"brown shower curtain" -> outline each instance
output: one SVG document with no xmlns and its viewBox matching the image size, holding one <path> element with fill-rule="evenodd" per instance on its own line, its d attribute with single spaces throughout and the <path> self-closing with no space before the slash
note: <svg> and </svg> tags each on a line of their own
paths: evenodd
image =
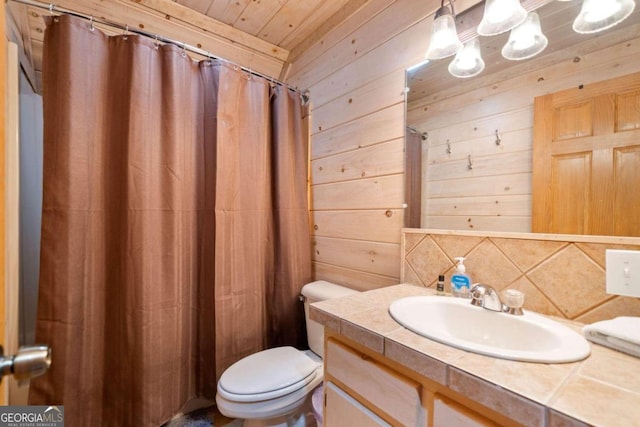
<svg viewBox="0 0 640 427">
<path fill-rule="evenodd" d="M 109 37 L 80 20 L 65 16 L 47 21 L 43 71 L 45 130 L 41 273 L 36 340 L 51 345 L 53 357 L 51 371 L 31 383 L 30 404 L 63 404 L 68 426 L 154 426 L 169 420 L 190 397 L 215 397 L 216 381 L 226 367 L 245 355 L 274 345 L 304 345 L 304 316 L 296 295 L 311 276 L 307 202 L 307 128 L 299 95 L 220 61 L 193 61 L 177 46 L 156 46 L 153 40 L 131 35 Z"/>
</svg>

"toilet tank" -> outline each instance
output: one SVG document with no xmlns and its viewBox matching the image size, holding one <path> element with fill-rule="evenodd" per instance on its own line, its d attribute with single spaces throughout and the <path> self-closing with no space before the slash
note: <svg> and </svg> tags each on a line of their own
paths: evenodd
<svg viewBox="0 0 640 427">
<path fill-rule="evenodd" d="M 324 339 L 324 328 L 321 324 L 309 319 L 309 304 L 316 302 L 350 295 L 358 292 L 358 291 L 342 286 L 325 281 L 317 281 L 306 284 L 302 289 L 301 292 L 305 299 L 304 305 L 306 326 L 309 347 L 318 356 L 323 357 L 324 349 L 323 341 Z"/>
</svg>

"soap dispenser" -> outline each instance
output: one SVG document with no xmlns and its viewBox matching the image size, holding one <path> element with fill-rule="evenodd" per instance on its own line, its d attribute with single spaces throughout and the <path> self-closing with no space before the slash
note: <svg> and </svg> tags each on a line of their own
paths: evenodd
<svg viewBox="0 0 640 427">
<path fill-rule="evenodd" d="M 466 269 L 464 263 L 465 257 L 458 257 L 454 258 L 457 262 L 456 271 L 451 278 L 451 291 L 453 296 L 457 297 L 470 298 L 471 279 L 469 275 L 465 273 Z"/>
</svg>

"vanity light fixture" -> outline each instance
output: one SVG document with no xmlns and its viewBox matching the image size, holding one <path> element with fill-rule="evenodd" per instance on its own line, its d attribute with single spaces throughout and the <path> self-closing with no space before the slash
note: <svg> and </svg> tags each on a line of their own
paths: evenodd
<svg viewBox="0 0 640 427">
<path fill-rule="evenodd" d="M 464 47 L 458 36 L 454 19 L 452 1 L 448 0 L 451 7 L 444 5 L 445 0 L 441 0 L 441 7 L 437 10 L 433 24 L 429 46 L 426 54 L 426 58 L 431 60 L 442 59 L 454 55 Z"/>
<path fill-rule="evenodd" d="M 501 34 L 512 29 L 524 21 L 527 15 L 527 11 L 522 6 L 519 0 L 486 0 L 484 12 L 482 19 L 477 29 L 478 34 L 484 36 L 489 36 Z"/>
<path fill-rule="evenodd" d="M 479 74 L 484 70 L 485 66 L 484 60 L 481 58 L 480 44 L 477 38 L 475 38 L 464 44 L 463 50 L 461 50 L 457 53 L 454 59 L 448 66 L 449 73 L 454 76 L 460 78 L 468 78 L 473 77 Z"/>
<path fill-rule="evenodd" d="M 574 21 L 573 26 L 574 31 L 581 33 L 595 33 L 612 27 L 624 20 L 632 13 L 635 7 L 635 0 L 584 0 L 582 7 L 580 12 Z"/>
<path fill-rule="evenodd" d="M 522 60 L 530 58 L 538 54 L 544 50 L 548 43 L 547 37 L 542 33 L 538 14 L 534 12 L 530 12 L 522 23 L 515 28 L 511 30 L 508 41 L 502 49 L 502 53 L 503 57 L 509 60 Z"/>
</svg>

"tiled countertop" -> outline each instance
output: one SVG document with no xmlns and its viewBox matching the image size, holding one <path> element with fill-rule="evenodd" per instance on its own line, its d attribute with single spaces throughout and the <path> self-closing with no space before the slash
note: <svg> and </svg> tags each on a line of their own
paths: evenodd
<svg viewBox="0 0 640 427">
<path fill-rule="evenodd" d="M 310 314 L 312 319 L 432 380 L 448 387 L 527 426 L 577 426 L 592 425 L 606 427 L 640 427 L 640 359 L 591 343 L 591 356 L 580 362 L 560 364 L 525 363 L 494 358 L 461 350 L 427 339 L 404 328 L 392 319 L 388 312 L 390 303 L 405 296 L 434 295 L 433 290 L 412 285 L 402 284 L 312 304 Z M 582 325 L 560 320 L 579 332 Z"/>
</svg>

